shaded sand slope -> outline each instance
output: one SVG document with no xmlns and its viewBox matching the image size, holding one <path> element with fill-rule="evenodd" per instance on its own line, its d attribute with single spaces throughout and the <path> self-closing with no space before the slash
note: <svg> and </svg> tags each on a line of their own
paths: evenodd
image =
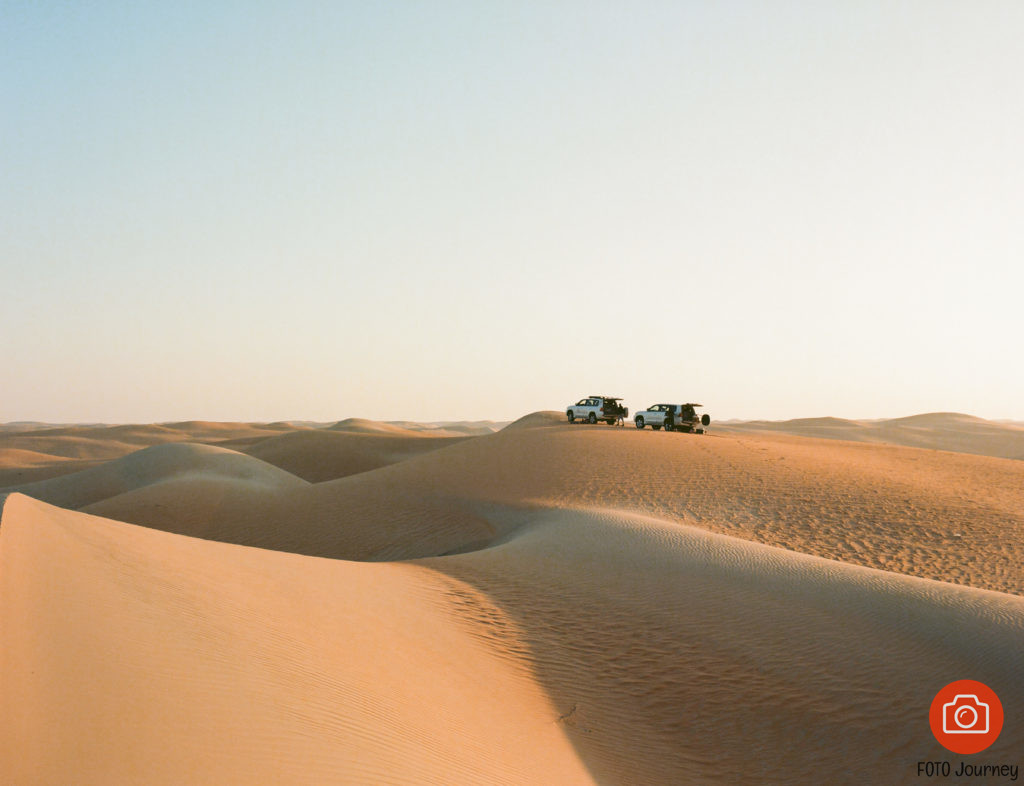
<svg viewBox="0 0 1024 786">
<path fill-rule="evenodd" d="M 35 483 L 6 489 L 27 494 L 37 499 L 66 508 L 78 508 L 157 484 L 166 483 L 174 479 L 239 484 L 250 490 L 264 489 L 274 491 L 306 486 L 302 480 L 278 468 L 249 456 L 219 447 L 186 443 L 169 443 L 148 448 L 86 470 Z"/>
<path fill-rule="evenodd" d="M 1001 458 L 1024 459 L 1024 426 L 1016 423 L 990 421 L 959 413 L 931 413 L 896 419 L 873 421 L 846 420 L 835 418 L 798 419 L 778 422 L 766 421 L 732 422 L 712 425 L 715 432 L 734 433 L 764 431 L 811 437 L 891 444 L 992 456 Z"/>
<path fill-rule="evenodd" d="M 525 663 L 489 646 L 447 609 L 444 588 L 451 580 L 416 566 L 337 562 L 196 540 L 53 508 L 20 495 L 11 495 L 3 508 L 0 542 L 0 782 L 13 784 L 210 783 L 587 783 L 589 779 Z"/>
<path fill-rule="evenodd" d="M 411 432 L 368 432 L 327 430 L 306 430 L 286 434 L 263 440 L 243 450 L 250 455 L 313 483 L 335 479 L 375 469 L 462 441 L 465 437 L 457 436 L 451 437 L 427 435 Z"/>
<path fill-rule="evenodd" d="M 928 706 L 938 688 L 967 674 L 994 687 L 1006 708 L 1024 707 L 1020 654 L 1024 649 L 1024 599 L 833 562 L 642 517 L 611 512 L 537 511 L 518 515 L 525 527 L 508 541 L 487 550 L 419 562 L 460 581 L 449 588 L 449 598 L 470 631 L 500 651 L 530 660 L 559 712 L 560 721 L 599 783 L 915 783 L 916 761 L 948 758 L 927 727 Z M 984 760 L 1012 761 L 1024 747 L 1024 726 L 1010 723 Z"/>
</svg>

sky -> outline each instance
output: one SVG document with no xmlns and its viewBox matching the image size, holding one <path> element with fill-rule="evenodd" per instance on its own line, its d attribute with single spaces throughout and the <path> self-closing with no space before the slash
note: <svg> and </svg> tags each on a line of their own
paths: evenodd
<svg viewBox="0 0 1024 786">
<path fill-rule="evenodd" d="M 941 410 L 1024 421 L 1024 46 L 1024 6 L 1018 2 L 711 2 L 66 3 L 0 2 L 0 421 L 161 422 L 181 420 L 510 419 L 596 394 L 623 396 L 633 411 L 659 401 L 699 401 L 714 418 L 895 417 Z"/>
</svg>

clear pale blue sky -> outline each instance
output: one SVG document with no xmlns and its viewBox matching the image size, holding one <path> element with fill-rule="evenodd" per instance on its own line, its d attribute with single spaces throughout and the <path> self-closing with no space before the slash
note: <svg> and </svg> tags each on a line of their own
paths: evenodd
<svg viewBox="0 0 1024 786">
<path fill-rule="evenodd" d="M 540 3 L 0 3 L 0 376 L 0 421 L 318 420 L 357 416 L 385 419 L 511 418 L 601 392 L 623 395 L 634 410 L 659 400 L 699 400 L 717 418 L 890 417 L 943 409 L 1024 420 L 1024 4 L 1013 2 Z"/>
</svg>

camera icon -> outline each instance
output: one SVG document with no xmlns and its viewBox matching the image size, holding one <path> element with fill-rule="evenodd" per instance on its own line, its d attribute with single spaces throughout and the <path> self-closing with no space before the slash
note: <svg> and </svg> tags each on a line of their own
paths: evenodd
<svg viewBox="0 0 1024 786">
<path fill-rule="evenodd" d="M 975 694 L 957 694 L 952 701 L 942 705 L 942 731 L 947 734 L 987 734 L 989 730 L 989 704 L 981 701 Z"/>
</svg>

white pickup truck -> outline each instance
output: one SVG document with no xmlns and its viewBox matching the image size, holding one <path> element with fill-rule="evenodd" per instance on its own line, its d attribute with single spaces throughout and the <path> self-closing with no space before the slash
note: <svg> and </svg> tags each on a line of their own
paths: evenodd
<svg viewBox="0 0 1024 786">
<path fill-rule="evenodd" d="M 602 420 L 613 426 L 619 417 L 628 417 L 628 410 L 619 403 L 621 399 L 617 397 L 595 396 L 590 396 L 568 406 L 566 412 L 568 422 L 573 423 L 577 420 L 584 420 L 592 424 Z"/>
<path fill-rule="evenodd" d="M 706 413 L 698 417 L 696 410 L 702 404 L 692 403 L 685 404 L 655 404 L 645 410 L 636 413 L 634 421 L 637 429 L 642 429 L 649 425 L 654 430 L 658 430 L 664 427 L 666 431 L 676 430 L 703 434 L 706 428 L 710 423 L 710 417 Z"/>
</svg>

